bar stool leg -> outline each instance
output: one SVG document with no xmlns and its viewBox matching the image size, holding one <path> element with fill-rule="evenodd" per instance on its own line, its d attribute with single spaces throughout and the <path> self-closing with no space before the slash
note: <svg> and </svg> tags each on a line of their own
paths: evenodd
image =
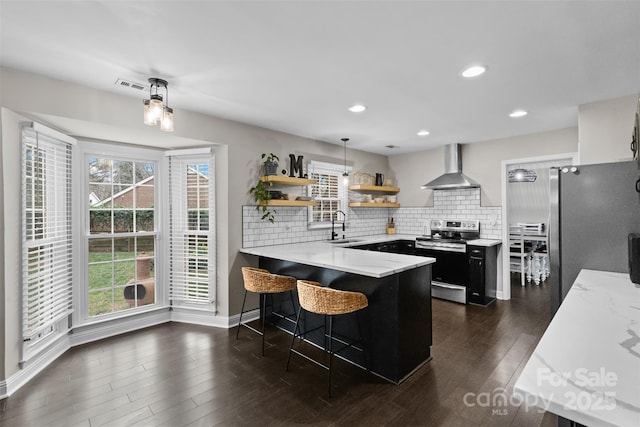
<svg viewBox="0 0 640 427">
<path fill-rule="evenodd" d="M 297 313 L 295 326 L 290 347 L 288 356 L 285 370 L 288 371 L 289 369 L 289 365 L 292 351 L 295 340 L 299 326 L 299 321 L 301 316 L 302 308 L 301 306 L 300 306 Z"/>
<path fill-rule="evenodd" d="M 293 297 L 293 293 L 291 290 L 287 293 L 289 293 L 290 299 L 292 306 L 292 312 L 294 313 L 296 312 L 294 299 Z"/>
<path fill-rule="evenodd" d="M 329 358 L 328 393 L 328 397 L 331 397 L 332 375 L 332 364 L 333 352 L 332 348 L 333 338 L 333 316 L 329 315 L 329 343 L 328 350 L 329 354 Z"/>
<path fill-rule="evenodd" d="M 236 340 L 238 340 L 240 327 L 241 327 L 242 323 L 241 323 L 245 305 L 247 293 L 247 291 L 245 290 L 242 307 L 239 320 L 238 327 L 236 334 Z"/>
<path fill-rule="evenodd" d="M 266 313 L 266 299 L 267 295 L 268 294 L 264 293 L 260 296 L 262 296 L 262 301 L 263 303 L 261 308 L 262 312 L 262 356 L 264 356 L 265 342 L 265 335 Z"/>
<path fill-rule="evenodd" d="M 370 371 L 370 367 L 369 366 L 366 354 L 364 336 L 362 332 L 361 321 L 360 311 L 358 311 L 354 314 L 356 314 L 356 318 L 358 331 L 360 338 L 360 343 L 362 347 L 362 350 L 365 367 L 368 372 Z"/>
</svg>

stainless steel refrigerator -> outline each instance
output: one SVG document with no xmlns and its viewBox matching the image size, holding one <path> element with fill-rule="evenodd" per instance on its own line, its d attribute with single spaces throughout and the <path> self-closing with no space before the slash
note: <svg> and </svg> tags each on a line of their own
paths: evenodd
<svg viewBox="0 0 640 427">
<path fill-rule="evenodd" d="M 628 233 L 640 233 L 640 193 L 636 191 L 639 169 L 638 161 L 623 162 L 552 168 L 550 174 L 550 200 L 549 241 L 551 300 L 551 313 L 555 313 L 572 285 L 581 269 L 589 269 L 628 273 Z"/>
</svg>

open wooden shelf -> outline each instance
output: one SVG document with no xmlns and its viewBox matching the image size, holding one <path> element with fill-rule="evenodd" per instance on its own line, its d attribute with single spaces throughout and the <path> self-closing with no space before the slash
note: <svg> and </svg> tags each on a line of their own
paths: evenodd
<svg viewBox="0 0 640 427">
<path fill-rule="evenodd" d="M 379 192 L 383 192 L 396 193 L 400 191 L 400 188 L 396 187 L 386 186 L 377 186 L 358 184 L 353 185 L 349 185 L 349 190 L 370 191 Z"/>
<path fill-rule="evenodd" d="M 365 202 L 350 202 L 348 207 L 356 207 L 377 208 L 383 207 L 386 208 L 395 208 L 400 207 L 400 203 L 385 203 Z"/>
<path fill-rule="evenodd" d="M 311 179 L 301 178 L 285 176 L 275 175 L 270 175 L 266 176 L 263 176 L 259 179 L 264 182 L 268 182 L 276 184 L 291 185 L 311 185 L 316 183 L 318 181 Z"/>
<path fill-rule="evenodd" d="M 266 205 L 269 206 L 311 206 L 315 205 L 316 201 L 310 201 L 288 200 L 282 200 L 278 199 L 276 200 L 271 200 L 267 201 Z M 262 202 L 259 204 L 263 205 L 266 203 Z"/>
</svg>

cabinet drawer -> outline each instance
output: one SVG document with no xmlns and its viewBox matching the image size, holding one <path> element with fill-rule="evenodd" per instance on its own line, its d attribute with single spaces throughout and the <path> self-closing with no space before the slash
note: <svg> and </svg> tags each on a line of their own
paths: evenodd
<svg viewBox="0 0 640 427">
<path fill-rule="evenodd" d="M 469 256 L 473 257 L 482 258 L 484 257 L 484 248 L 480 248 L 472 247 L 467 250 Z"/>
<path fill-rule="evenodd" d="M 432 297 L 434 297 L 451 301 L 460 303 L 465 304 L 467 303 L 467 288 L 463 286 L 447 284 L 436 282 L 432 282 L 432 286 L 431 291 Z"/>
</svg>

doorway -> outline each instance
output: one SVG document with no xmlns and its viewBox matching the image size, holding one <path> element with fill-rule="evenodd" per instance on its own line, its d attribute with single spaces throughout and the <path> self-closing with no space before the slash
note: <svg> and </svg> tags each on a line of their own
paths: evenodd
<svg viewBox="0 0 640 427">
<path fill-rule="evenodd" d="M 499 299 L 511 300 L 511 276 L 509 243 L 510 226 L 517 224 L 526 224 L 539 230 L 539 235 L 542 240 L 548 232 L 549 214 L 549 168 L 578 164 L 578 153 L 563 153 L 554 155 L 507 160 L 502 161 L 501 175 L 502 189 L 502 289 L 498 289 L 497 295 Z"/>
</svg>

